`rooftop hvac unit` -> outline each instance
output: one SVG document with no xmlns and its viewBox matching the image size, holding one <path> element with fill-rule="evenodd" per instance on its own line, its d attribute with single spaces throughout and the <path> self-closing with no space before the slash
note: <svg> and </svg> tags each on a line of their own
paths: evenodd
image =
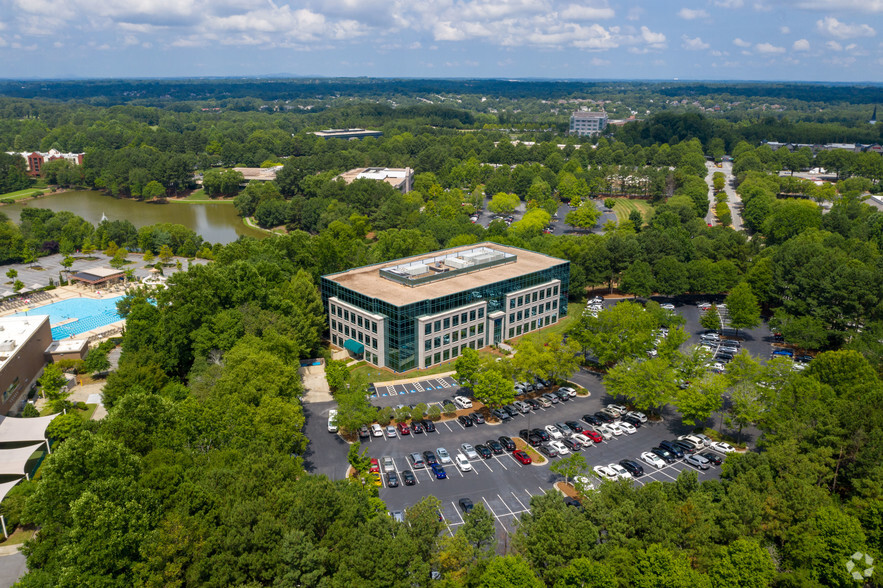
<svg viewBox="0 0 883 588">
<path fill-rule="evenodd" d="M 411 276 L 415 276 L 420 275 L 428 271 L 426 264 L 416 264 L 411 266 L 404 268 L 404 270 L 407 274 Z"/>
<path fill-rule="evenodd" d="M 7 340 L 0 343 L 0 352 L 11 352 L 15 350 L 15 342 L 12 340 Z"/>
<path fill-rule="evenodd" d="M 453 257 L 455 258 L 450 258 L 446 260 L 446 264 L 454 268 L 458 269 L 462 269 L 468 267 L 473 264 L 469 261 L 458 257 Z"/>
</svg>

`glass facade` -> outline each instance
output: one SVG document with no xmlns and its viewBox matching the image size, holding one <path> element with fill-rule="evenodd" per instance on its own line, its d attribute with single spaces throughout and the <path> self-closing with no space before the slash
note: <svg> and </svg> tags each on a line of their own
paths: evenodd
<svg viewBox="0 0 883 588">
<path fill-rule="evenodd" d="M 488 314 L 504 310 L 506 294 L 555 280 L 560 280 L 561 286 L 558 292 L 559 317 L 567 314 L 567 298 L 569 283 L 569 262 L 563 260 L 561 264 L 546 269 L 449 295 L 425 300 L 403 306 L 396 306 L 382 300 L 367 297 L 325 277 L 321 277 L 321 293 L 327 311 L 329 298 L 334 297 L 372 313 L 386 316 L 386 352 L 385 363 L 388 368 L 400 372 L 422 367 L 417 365 L 417 317 L 437 314 L 480 301 L 486 301 Z M 496 324 L 490 325 L 493 341 L 497 340 Z M 432 286 L 427 284 L 427 296 L 431 296 Z M 443 361 L 440 353 L 436 361 Z"/>
</svg>

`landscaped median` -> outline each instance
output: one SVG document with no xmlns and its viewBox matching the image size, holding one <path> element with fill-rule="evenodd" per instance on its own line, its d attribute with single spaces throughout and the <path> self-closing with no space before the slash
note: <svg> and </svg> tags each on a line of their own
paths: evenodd
<svg viewBox="0 0 883 588">
<path fill-rule="evenodd" d="M 513 438 L 516 448 L 525 452 L 526 452 L 531 459 L 531 465 L 544 465 L 549 462 L 545 457 L 540 454 L 521 438 Z"/>
</svg>

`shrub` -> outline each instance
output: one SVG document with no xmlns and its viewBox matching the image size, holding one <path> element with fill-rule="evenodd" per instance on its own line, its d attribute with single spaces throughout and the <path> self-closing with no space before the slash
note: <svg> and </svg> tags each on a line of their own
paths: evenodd
<svg viewBox="0 0 883 588">
<path fill-rule="evenodd" d="M 30 403 L 26 403 L 24 408 L 22 412 L 22 418 L 34 418 L 40 416 L 39 412 L 34 405 Z"/>
<path fill-rule="evenodd" d="M 427 416 L 430 420 L 437 421 L 441 416 L 441 408 L 438 404 L 434 404 L 427 410 Z"/>
<path fill-rule="evenodd" d="M 395 417 L 397 422 L 404 422 L 408 420 L 411 416 L 411 409 L 406 406 L 401 407 L 395 410 Z"/>
<path fill-rule="evenodd" d="M 412 412 L 412 418 L 422 418 L 426 413 L 428 408 L 425 403 L 418 403 Z"/>
<path fill-rule="evenodd" d="M 447 417 L 451 417 L 455 416 L 456 410 L 456 406 L 452 403 L 445 403 L 444 408 L 443 414 Z"/>
<path fill-rule="evenodd" d="M 10 198 L 5 198 L 1 200 L 0 199 L 0 203 L 7 204 L 14 204 L 15 202 L 15 200 Z"/>
<path fill-rule="evenodd" d="M 388 426 L 392 418 L 393 410 L 391 407 L 383 407 L 378 410 L 377 417 L 377 422 L 382 426 Z"/>
<path fill-rule="evenodd" d="M 615 205 L 615 200 L 611 198 L 605 198 L 603 202 L 605 207 L 612 209 Z"/>
</svg>

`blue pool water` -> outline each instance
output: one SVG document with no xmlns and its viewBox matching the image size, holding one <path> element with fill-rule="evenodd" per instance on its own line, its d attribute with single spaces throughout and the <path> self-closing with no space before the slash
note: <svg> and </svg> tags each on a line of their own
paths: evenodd
<svg viewBox="0 0 883 588">
<path fill-rule="evenodd" d="M 87 298 L 77 298 L 60 301 L 18 313 L 12 316 L 39 315 L 49 315 L 50 325 L 54 325 L 72 319 L 76 320 L 63 325 L 51 328 L 53 339 L 57 340 L 111 324 L 122 320 L 117 311 L 116 304 L 123 296 L 98 300 Z"/>
</svg>

